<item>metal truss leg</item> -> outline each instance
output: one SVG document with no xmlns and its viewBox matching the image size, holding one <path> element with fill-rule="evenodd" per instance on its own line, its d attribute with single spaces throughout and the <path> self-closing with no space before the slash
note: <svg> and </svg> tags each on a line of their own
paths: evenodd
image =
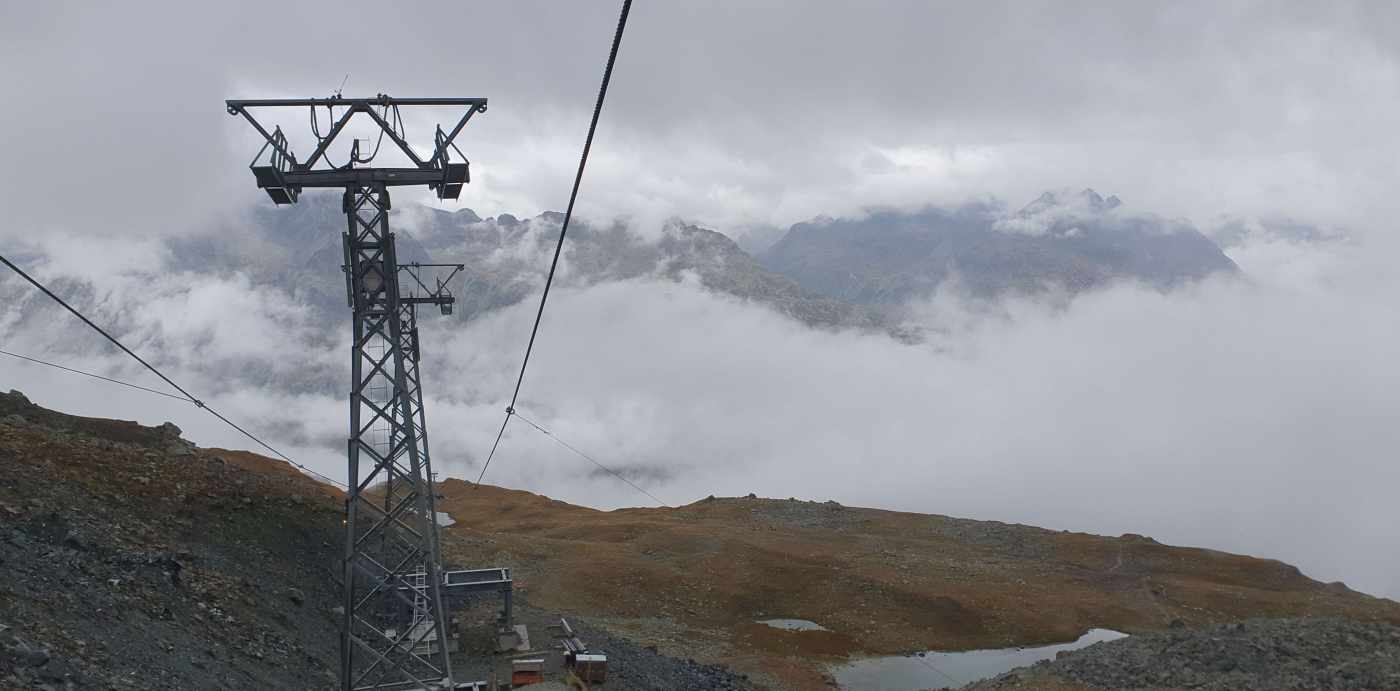
<svg viewBox="0 0 1400 691">
<path fill-rule="evenodd" d="M 343 202 L 349 226 L 344 237 L 351 304 L 354 310 L 350 431 L 348 443 L 349 485 L 345 518 L 344 615 L 342 634 L 342 689 L 450 688 L 449 632 L 443 603 L 437 532 L 418 369 L 414 310 L 400 300 L 394 237 L 388 230 L 389 196 L 383 184 L 347 187 Z"/>
</svg>

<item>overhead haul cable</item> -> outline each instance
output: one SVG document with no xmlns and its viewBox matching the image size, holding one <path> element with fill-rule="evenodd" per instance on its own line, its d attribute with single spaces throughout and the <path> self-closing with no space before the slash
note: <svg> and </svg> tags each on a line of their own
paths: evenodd
<svg viewBox="0 0 1400 691">
<path fill-rule="evenodd" d="M 97 325 L 76 309 L 2 255 L 0 255 L 1 262 L 116 346 L 182 394 L 184 400 L 206 411 L 227 425 L 295 467 L 344 489 L 344 484 L 326 477 L 295 461 L 269 444 L 232 421 L 176 383 L 105 330 Z M 61 368 L 70 371 L 149 391 L 169 397 L 173 395 L 122 382 L 86 372 L 9 353 L 5 354 Z"/>
<path fill-rule="evenodd" d="M 568 203 L 530 336 L 510 402 L 505 411 L 505 416 L 477 481 L 480 484 L 498 448 L 504 432 L 515 410 L 525 374 L 538 333 L 543 313 L 560 258 L 564 242 L 572 216 L 591 147 L 630 10 L 631 0 L 623 0 L 617 26 L 599 90 Z"/>
</svg>

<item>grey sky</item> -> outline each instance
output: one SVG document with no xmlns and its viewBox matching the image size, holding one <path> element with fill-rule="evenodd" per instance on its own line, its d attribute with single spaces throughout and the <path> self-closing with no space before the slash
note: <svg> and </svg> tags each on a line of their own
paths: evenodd
<svg viewBox="0 0 1400 691">
<path fill-rule="evenodd" d="M 722 228 L 760 221 L 784 225 L 819 214 L 853 213 L 867 205 L 916 205 L 992 194 L 1018 202 L 1052 186 L 1091 186 L 1163 213 L 1204 219 L 1220 213 L 1291 215 L 1315 222 L 1354 224 L 1393 214 L 1397 151 L 1390 130 L 1400 118 L 1399 16 L 1392 3 L 1193 3 L 643 2 L 635 7 L 582 210 L 595 215 L 681 215 Z M 389 9 L 367 3 L 168 3 L 91 6 L 61 3 L 6 3 L 0 14 L 0 86 L 9 97 L 0 118 L 9 165 L 0 174 L 0 195 L 12 217 L 6 235 L 42 225 L 141 233 L 185 231 L 221 209 L 258 200 L 245 167 L 256 137 L 218 107 L 223 98 L 328 94 L 350 72 L 347 93 L 485 95 L 493 106 L 462 140 L 475 163 L 477 182 L 461 202 L 487 213 L 529 214 L 562 205 L 615 17 L 614 3 L 421 3 Z"/>
</svg>

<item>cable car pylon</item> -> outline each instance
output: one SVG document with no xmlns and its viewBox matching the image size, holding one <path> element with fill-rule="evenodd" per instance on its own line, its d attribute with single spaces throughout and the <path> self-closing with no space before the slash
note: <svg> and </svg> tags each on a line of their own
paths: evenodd
<svg viewBox="0 0 1400 691">
<path fill-rule="evenodd" d="M 250 166 L 258 186 L 278 205 L 296 203 L 304 188 L 339 188 L 347 224 L 343 237 L 347 301 L 353 313 L 343 580 L 344 611 L 341 629 L 341 689 L 453 689 L 448 612 L 444 605 L 446 587 L 441 561 L 419 363 L 417 307 L 430 304 L 449 314 L 455 299 L 447 284 L 463 265 L 400 265 L 390 224 L 390 187 L 427 185 L 441 199 L 456 199 L 469 179 L 469 162 L 453 142 L 474 115 L 486 111 L 486 98 L 393 98 L 382 94 L 371 98 L 227 100 L 228 114 L 243 117 L 266 141 Z M 438 125 L 430 155 L 424 158 L 406 141 L 401 107 L 451 107 L 461 114 L 449 131 Z M 253 113 L 309 108 L 316 147 L 304 161 L 297 158 L 280 126 L 269 131 Z M 356 138 L 343 165 L 331 164 L 328 151 L 353 119 L 372 121 L 379 131 L 372 152 Z M 371 165 L 387 140 L 408 162 L 397 167 Z M 507 605 L 509 619 L 509 571 L 501 568 Z M 317 113 L 323 109 L 329 129 L 322 135 Z"/>
</svg>

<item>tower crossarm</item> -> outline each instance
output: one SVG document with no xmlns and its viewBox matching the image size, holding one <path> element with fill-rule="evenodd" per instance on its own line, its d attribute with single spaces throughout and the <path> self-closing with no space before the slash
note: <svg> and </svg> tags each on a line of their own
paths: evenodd
<svg viewBox="0 0 1400 691">
<path fill-rule="evenodd" d="M 486 98 L 396 98 L 381 94 L 371 98 L 246 99 L 225 100 L 228 114 L 243 117 L 267 142 L 250 165 L 259 186 L 278 204 L 296 203 L 302 188 L 377 185 L 389 186 L 428 185 L 441 199 L 456 199 L 469 179 L 469 162 L 455 144 L 455 139 L 475 114 L 485 112 L 488 103 Z M 347 162 L 339 167 L 330 163 L 328 152 L 357 116 L 373 123 L 375 135 L 392 143 L 412 165 L 395 167 L 363 167 L 356 164 L 368 163 L 378 151 L 370 155 L 359 149 L 359 140 L 353 143 Z M 440 123 L 436 128 L 428 156 L 422 158 L 408 140 L 399 112 L 402 107 L 449 107 L 461 110 L 453 126 L 445 131 Z M 298 159 L 282 129 L 275 125 L 270 131 L 254 113 L 287 108 L 305 108 L 309 110 L 316 147 L 304 161 Z M 317 127 L 316 113 L 323 107 L 330 118 L 329 129 L 323 136 Z"/>
</svg>

